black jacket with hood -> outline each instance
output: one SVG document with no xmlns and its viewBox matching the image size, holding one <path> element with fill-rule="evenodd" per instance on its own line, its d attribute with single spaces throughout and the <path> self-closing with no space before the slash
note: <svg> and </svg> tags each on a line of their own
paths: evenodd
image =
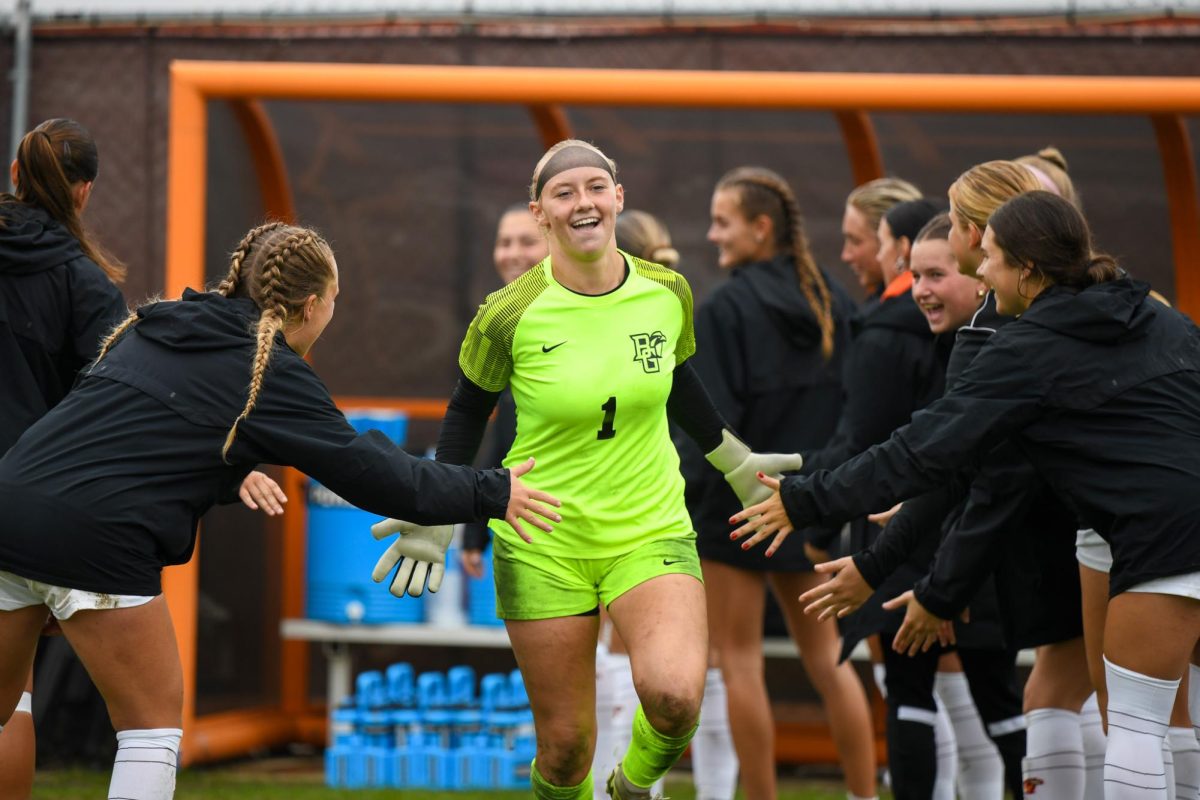
<svg viewBox="0 0 1200 800">
<path fill-rule="evenodd" d="M 295 466 L 351 503 L 373 513 L 429 524 L 504 516 L 509 498 L 507 470 L 478 471 L 410 456 L 376 430 L 357 436 L 309 365 L 278 335 L 256 406 L 240 425 L 226 464 L 220 453 L 227 433 L 245 404 L 259 313 L 252 301 L 188 290 L 182 300 L 157 303 L 138 310 L 140 319 L 59 405 L 35 424 L 0 462 L 0 569 L 56 585 L 105 593 L 151 595 L 160 592 L 160 567 L 189 560 L 199 519 L 216 501 L 230 499 L 247 473 L 259 462 Z"/>
<path fill-rule="evenodd" d="M 933 488 L 1010 436 L 1083 525 L 1094 528 L 1112 545 L 1114 559 L 1109 588 L 1114 595 L 1151 579 L 1200 571 L 1200 496 L 1194 491 L 1200 480 L 1200 330 L 1182 314 L 1147 300 L 1147 285 L 1122 278 L 1076 291 L 1054 286 L 1040 294 L 1022 316 L 993 335 L 943 399 L 915 415 L 911 424 L 836 470 L 786 480 L 781 494 L 790 518 L 798 524 L 846 519 Z"/>
<path fill-rule="evenodd" d="M 955 619 L 969 604 L 971 624 L 955 623 L 960 646 L 992 646 L 1001 639 L 1011 648 L 1031 647 L 1074 638 L 1081 633 L 1080 587 L 1073 543 L 1074 518 L 1015 444 L 1006 440 L 986 455 L 977 474 L 966 470 L 933 492 L 910 499 L 869 547 L 853 556 L 861 575 L 886 600 L 911 587 L 925 606 L 943 619 Z M 1014 319 L 997 314 L 994 295 L 989 293 L 971 323 L 958 331 L 945 378 L 952 385 L 995 332 Z M 926 576 L 935 559 L 954 559 L 953 586 L 930 589 Z"/>
<path fill-rule="evenodd" d="M 63 399 L 81 368 L 95 357 L 101 338 L 128 314 L 121 293 L 95 262 L 85 256 L 78 241 L 44 210 L 3 195 L 0 199 L 0 375 L 0 455 L 8 449 L 32 423 Z"/>
<path fill-rule="evenodd" d="M 834 281 L 824 277 L 830 290 L 835 328 L 833 357 L 827 361 L 822 354 L 820 328 L 799 285 L 796 268 L 790 256 L 738 267 L 698 310 L 695 322 L 697 350 L 692 362 L 719 413 L 747 445 L 756 452 L 803 452 L 824 446 L 835 429 L 843 401 L 842 366 L 848 344 L 853 303 Z M 686 496 L 701 556 L 748 569 L 779 571 L 809 568 L 800 537 L 787 543 L 768 560 L 758 551 L 744 551 L 729 539 L 729 518 L 741 505 L 720 474 L 709 465 L 694 444 L 677 440 L 681 453 L 681 468 L 687 482 Z"/>
</svg>

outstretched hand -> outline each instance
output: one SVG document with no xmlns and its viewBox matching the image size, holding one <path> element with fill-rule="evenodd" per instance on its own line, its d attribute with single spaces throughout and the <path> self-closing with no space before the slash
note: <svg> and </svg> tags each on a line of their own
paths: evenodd
<svg viewBox="0 0 1200 800">
<path fill-rule="evenodd" d="M 519 478 L 534 469 L 535 460 L 531 457 L 522 464 L 513 467 L 510 471 L 510 498 L 504 519 L 525 542 L 532 543 L 533 539 L 525 530 L 522 521 L 526 522 L 543 531 L 549 532 L 554 529 L 550 522 L 558 523 L 562 521 L 561 515 L 548 506 L 561 507 L 561 501 L 549 494 L 526 486 Z"/>
<path fill-rule="evenodd" d="M 818 613 L 818 621 L 834 618 L 842 618 L 855 611 L 874 593 L 869 584 L 865 581 L 851 557 L 844 557 L 815 565 L 814 570 L 819 573 L 832 575 L 830 579 L 799 596 L 800 604 L 807 604 L 804 609 L 805 614 Z"/>
<path fill-rule="evenodd" d="M 906 608 L 905 618 L 893 641 L 893 649 L 897 652 L 913 656 L 920 652 L 926 652 L 936 643 L 946 647 L 956 643 L 952 622 L 938 617 L 929 612 L 916 598 L 911 589 L 896 597 L 884 603 L 883 608 L 887 610 L 895 610 L 902 607 Z"/>
<path fill-rule="evenodd" d="M 277 482 L 265 473 L 256 470 L 251 472 L 244 478 L 239 491 L 239 496 L 243 503 L 251 510 L 261 510 L 269 516 L 283 514 L 283 504 L 287 502 L 287 496 Z"/>
<path fill-rule="evenodd" d="M 741 525 L 730 534 L 731 540 L 737 541 L 749 536 L 741 545 L 742 549 L 746 550 L 769 537 L 774 536 L 765 554 L 768 558 L 774 554 L 794 529 L 783 505 L 779 491 L 781 480 L 759 472 L 757 476 L 758 481 L 772 492 L 765 500 L 745 508 L 730 518 L 730 524 Z"/>
</svg>

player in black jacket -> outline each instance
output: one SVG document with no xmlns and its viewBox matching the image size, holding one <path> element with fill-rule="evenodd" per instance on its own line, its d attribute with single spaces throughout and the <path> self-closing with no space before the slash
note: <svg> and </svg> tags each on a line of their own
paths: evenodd
<svg viewBox="0 0 1200 800">
<path fill-rule="evenodd" d="M 79 369 L 94 358 L 103 336 L 128 313 L 122 295 L 114 283 L 123 279 L 124 267 L 96 246 L 79 221 L 98 173 L 98 150 L 88 130 L 71 119 L 46 120 L 23 137 L 11 169 L 15 194 L 0 196 L 0 376 L 0 456 L 35 421 L 64 398 Z M 32 718 L 32 675 L 17 708 L 22 714 L 2 723 L 7 730 L 0 736 L 0 783 L 11 800 L 27 797 L 31 791 L 34 771 L 34 744 Z"/>
<path fill-rule="evenodd" d="M 16 703 L 48 607 L 105 697 L 119 743 L 109 796 L 153 800 L 172 797 L 182 709 L 182 676 L 168 612 L 159 588 L 161 567 L 186 561 L 193 550 L 198 520 L 213 504 L 228 499 L 257 462 L 296 466 L 348 501 L 375 513 L 427 523 L 445 523 L 500 515 L 550 529 L 552 497 L 528 490 L 517 478 L 533 465 L 481 472 L 408 456 L 376 431 L 357 436 L 303 358 L 331 318 L 338 289 L 337 268 L 327 243 L 311 231 L 274 222 L 251 231 L 235 251 L 228 275 L 213 293 L 186 292 L 182 300 L 149 304 L 125 320 L 104 343 L 94 365 L 64 401 L 31 427 L 0 462 L 0 626 L 0 716 L 6 717 Z M 420 561 L 402 539 L 391 550 Z M 83 597 L 104 600 L 76 613 Z"/>
<path fill-rule="evenodd" d="M 817 267 L 808 249 L 801 213 L 790 186 L 776 173 L 760 168 L 738 168 L 724 175 L 714 189 L 708 238 L 718 247 L 718 264 L 732 274 L 699 309 L 696 320 L 697 350 L 696 369 L 720 413 L 753 449 L 760 441 L 788 451 L 823 447 L 834 430 L 843 400 L 841 367 L 849 336 L 850 300 Z M 687 498 L 704 572 L 711 644 L 726 681 L 731 730 L 740 765 L 739 784 L 749 800 L 776 796 L 772 723 L 763 672 L 761 639 L 766 585 L 774 592 L 805 657 L 804 668 L 825 703 L 849 790 L 857 797 L 873 797 L 875 768 L 867 701 L 863 687 L 849 664 L 838 664 L 838 634 L 803 617 L 793 598 L 817 581 L 799 540 L 770 559 L 740 550 L 728 537 L 728 516 L 741 505 L 732 491 L 702 459 L 696 447 L 682 446 L 681 467 L 687 481 Z M 736 611 L 728 598 L 739 597 Z"/>
<path fill-rule="evenodd" d="M 1009 201 L 990 217 L 982 245 L 987 256 L 980 274 L 995 291 L 1000 311 L 1021 317 L 994 335 L 948 394 L 884 443 L 831 472 L 786 481 L 781 493 L 734 516 L 738 523 L 755 514 L 764 515 L 734 532 L 740 538 L 757 530 L 751 542 L 774 536 L 776 547 L 793 526 L 853 515 L 929 489 L 1006 437 L 1011 437 L 1078 515 L 1081 524 L 1099 532 L 1111 545 L 1114 557 L 1104 649 L 1108 696 L 1109 739 L 1105 770 L 1106 785 L 1124 784 L 1155 797 L 1163 784 L 1162 744 L 1176 691 L 1200 632 L 1200 499 L 1194 491 L 1200 470 L 1200 332 L 1186 317 L 1147 298 L 1148 287 L 1124 277 L 1110 258 L 1093 254 L 1087 223 L 1072 205 L 1047 192 L 1032 192 Z M 898 643 L 916 651 L 936 640 L 939 621 L 910 597 L 908 617 Z"/>
</svg>

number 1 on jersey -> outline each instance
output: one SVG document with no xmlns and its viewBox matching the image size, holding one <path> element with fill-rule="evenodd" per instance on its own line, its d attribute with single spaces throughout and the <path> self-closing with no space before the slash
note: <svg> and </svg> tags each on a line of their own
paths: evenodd
<svg viewBox="0 0 1200 800">
<path fill-rule="evenodd" d="M 614 438 L 616 432 L 614 426 L 614 421 L 617 404 L 616 396 L 610 396 L 606 402 L 600 408 L 605 412 L 601 428 L 597 433 L 597 440 L 605 440 Z"/>
</svg>

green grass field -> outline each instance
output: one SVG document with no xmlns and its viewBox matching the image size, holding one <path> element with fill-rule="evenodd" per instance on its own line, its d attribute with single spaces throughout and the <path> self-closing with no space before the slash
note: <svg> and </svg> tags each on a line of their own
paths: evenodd
<svg viewBox="0 0 1200 800">
<path fill-rule="evenodd" d="M 361 790 L 332 789 L 325 786 L 315 763 L 289 760 L 270 760 L 265 762 L 246 762 L 227 767 L 186 769 L 179 774 L 176 796 L 180 800 L 339 800 L 395 800 L 402 793 L 404 800 L 431 800 L 448 797 L 457 800 L 478 800 L 482 798 L 528 798 L 529 792 L 448 792 L 389 789 Z M 91 800 L 103 796 L 108 784 L 108 772 L 77 770 L 39 771 L 32 800 Z M 844 790 L 838 783 L 830 781 L 786 780 L 781 783 L 778 797 L 782 800 L 844 800 Z M 684 774 L 680 780 L 669 780 L 665 792 L 673 800 L 694 800 L 694 789 Z"/>
</svg>

